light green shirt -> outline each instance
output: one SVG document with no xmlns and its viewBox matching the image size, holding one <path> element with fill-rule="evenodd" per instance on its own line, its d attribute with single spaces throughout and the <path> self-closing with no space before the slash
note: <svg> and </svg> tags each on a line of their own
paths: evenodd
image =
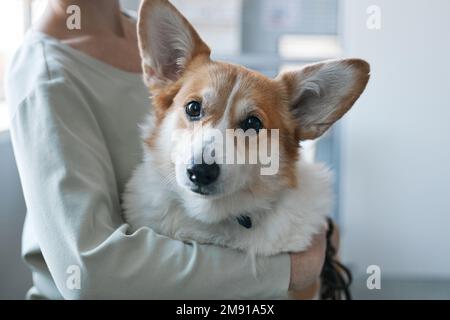
<svg viewBox="0 0 450 320">
<path fill-rule="evenodd" d="M 33 31 L 27 34 L 25 41 L 10 65 L 7 82 L 7 96 L 10 109 L 12 139 L 28 211 L 23 234 L 23 255 L 33 274 L 34 287 L 28 293 L 28 298 L 73 299 L 88 299 L 217 298 L 283 298 L 288 288 L 290 272 L 290 260 L 287 254 L 269 258 L 257 258 L 257 277 L 252 270 L 252 265 L 243 253 L 222 247 L 177 241 L 158 234 L 148 228 L 142 228 L 132 234 L 121 216 L 120 196 L 128 179 L 141 158 L 141 146 L 138 127 L 150 109 L 149 95 L 139 75 L 119 70 L 70 47 L 44 34 Z"/>
</svg>

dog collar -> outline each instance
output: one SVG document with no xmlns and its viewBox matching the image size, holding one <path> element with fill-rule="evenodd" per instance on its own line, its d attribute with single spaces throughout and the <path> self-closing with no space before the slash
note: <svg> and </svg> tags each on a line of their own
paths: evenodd
<svg viewBox="0 0 450 320">
<path fill-rule="evenodd" d="M 239 224 L 247 229 L 250 229 L 252 226 L 252 221 L 250 217 L 246 215 L 241 215 L 236 218 L 236 219 Z"/>
</svg>

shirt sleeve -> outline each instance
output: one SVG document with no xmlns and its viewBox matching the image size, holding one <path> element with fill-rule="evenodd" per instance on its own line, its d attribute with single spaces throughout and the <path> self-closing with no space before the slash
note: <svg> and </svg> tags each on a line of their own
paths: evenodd
<svg viewBox="0 0 450 320">
<path fill-rule="evenodd" d="M 129 227 L 121 218 L 120 199 L 110 156 L 94 114 L 76 86 L 67 79 L 59 79 L 36 85 L 34 89 L 17 107 L 11 121 L 11 133 L 17 162 L 20 174 L 30 222 L 46 263 L 53 279 L 62 296 L 67 299 L 150 299 L 154 298 L 185 299 L 205 298 L 209 299 L 228 298 L 279 298 L 284 296 L 288 288 L 290 272 L 290 260 L 287 254 L 266 258 L 257 258 L 255 275 L 251 261 L 243 253 L 222 247 L 177 241 L 157 234 L 149 228 L 142 228 L 133 233 L 128 232 Z M 79 287 L 70 282 L 78 269 L 80 277 Z"/>
</svg>

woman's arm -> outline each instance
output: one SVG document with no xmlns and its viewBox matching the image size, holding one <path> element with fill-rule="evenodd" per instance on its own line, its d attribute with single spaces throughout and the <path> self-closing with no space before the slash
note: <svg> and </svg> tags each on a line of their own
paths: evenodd
<svg viewBox="0 0 450 320">
<path fill-rule="evenodd" d="M 251 265 L 244 255 L 233 250 L 214 246 L 187 244 L 158 235 L 148 228 L 143 228 L 132 234 L 128 234 L 128 225 L 122 221 L 118 189 L 110 157 L 94 115 L 75 85 L 66 79 L 58 79 L 35 85 L 34 90 L 17 106 L 12 118 L 11 129 L 12 138 L 30 220 L 45 261 L 56 284 L 63 297 L 68 299 L 107 298 L 252 298 L 272 298 L 282 296 L 288 288 L 290 276 L 290 260 L 288 254 L 258 260 L 258 277 L 253 276 Z M 81 289 L 72 291 L 66 284 L 68 278 L 67 269 L 74 265 L 81 269 Z"/>
</svg>

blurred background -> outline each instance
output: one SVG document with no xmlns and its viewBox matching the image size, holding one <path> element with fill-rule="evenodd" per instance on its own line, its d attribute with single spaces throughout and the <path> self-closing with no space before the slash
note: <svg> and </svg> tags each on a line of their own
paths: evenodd
<svg viewBox="0 0 450 320">
<path fill-rule="evenodd" d="M 215 58 L 242 64 L 270 76 L 317 60 L 342 57 L 360 57 L 370 62 L 372 69 L 371 79 L 365 92 L 345 119 L 318 141 L 307 142 L 304 146 L 308 159 L 325 162 L 334 169 L 336 177 L 335 189 L 337 201 L 333 216 L 342 229 L 341 259 L 350 266 L 355 276 L 353 292 L 356 299 L 450 299 L 450 37 L 450 0 L 228 0 L 171 0 L 194 25 L 213 51 Z M 0 3 L 0 299 L 22 299 L 31 282 L 31 277 L 20 257 L 20 242 L 23 219 L 26 211 L 9 138 L 3 83 L 5 67 L 30 25 L 38 18 L 46 4 L 46 0 L 8 0 Z M 373 272 L 372 265 L 380 272 L 381 288 L 370 289 L 366 282 Z M 123 9 L 134 15 L 140 0 L 124 0 Z"/>
</svg>

